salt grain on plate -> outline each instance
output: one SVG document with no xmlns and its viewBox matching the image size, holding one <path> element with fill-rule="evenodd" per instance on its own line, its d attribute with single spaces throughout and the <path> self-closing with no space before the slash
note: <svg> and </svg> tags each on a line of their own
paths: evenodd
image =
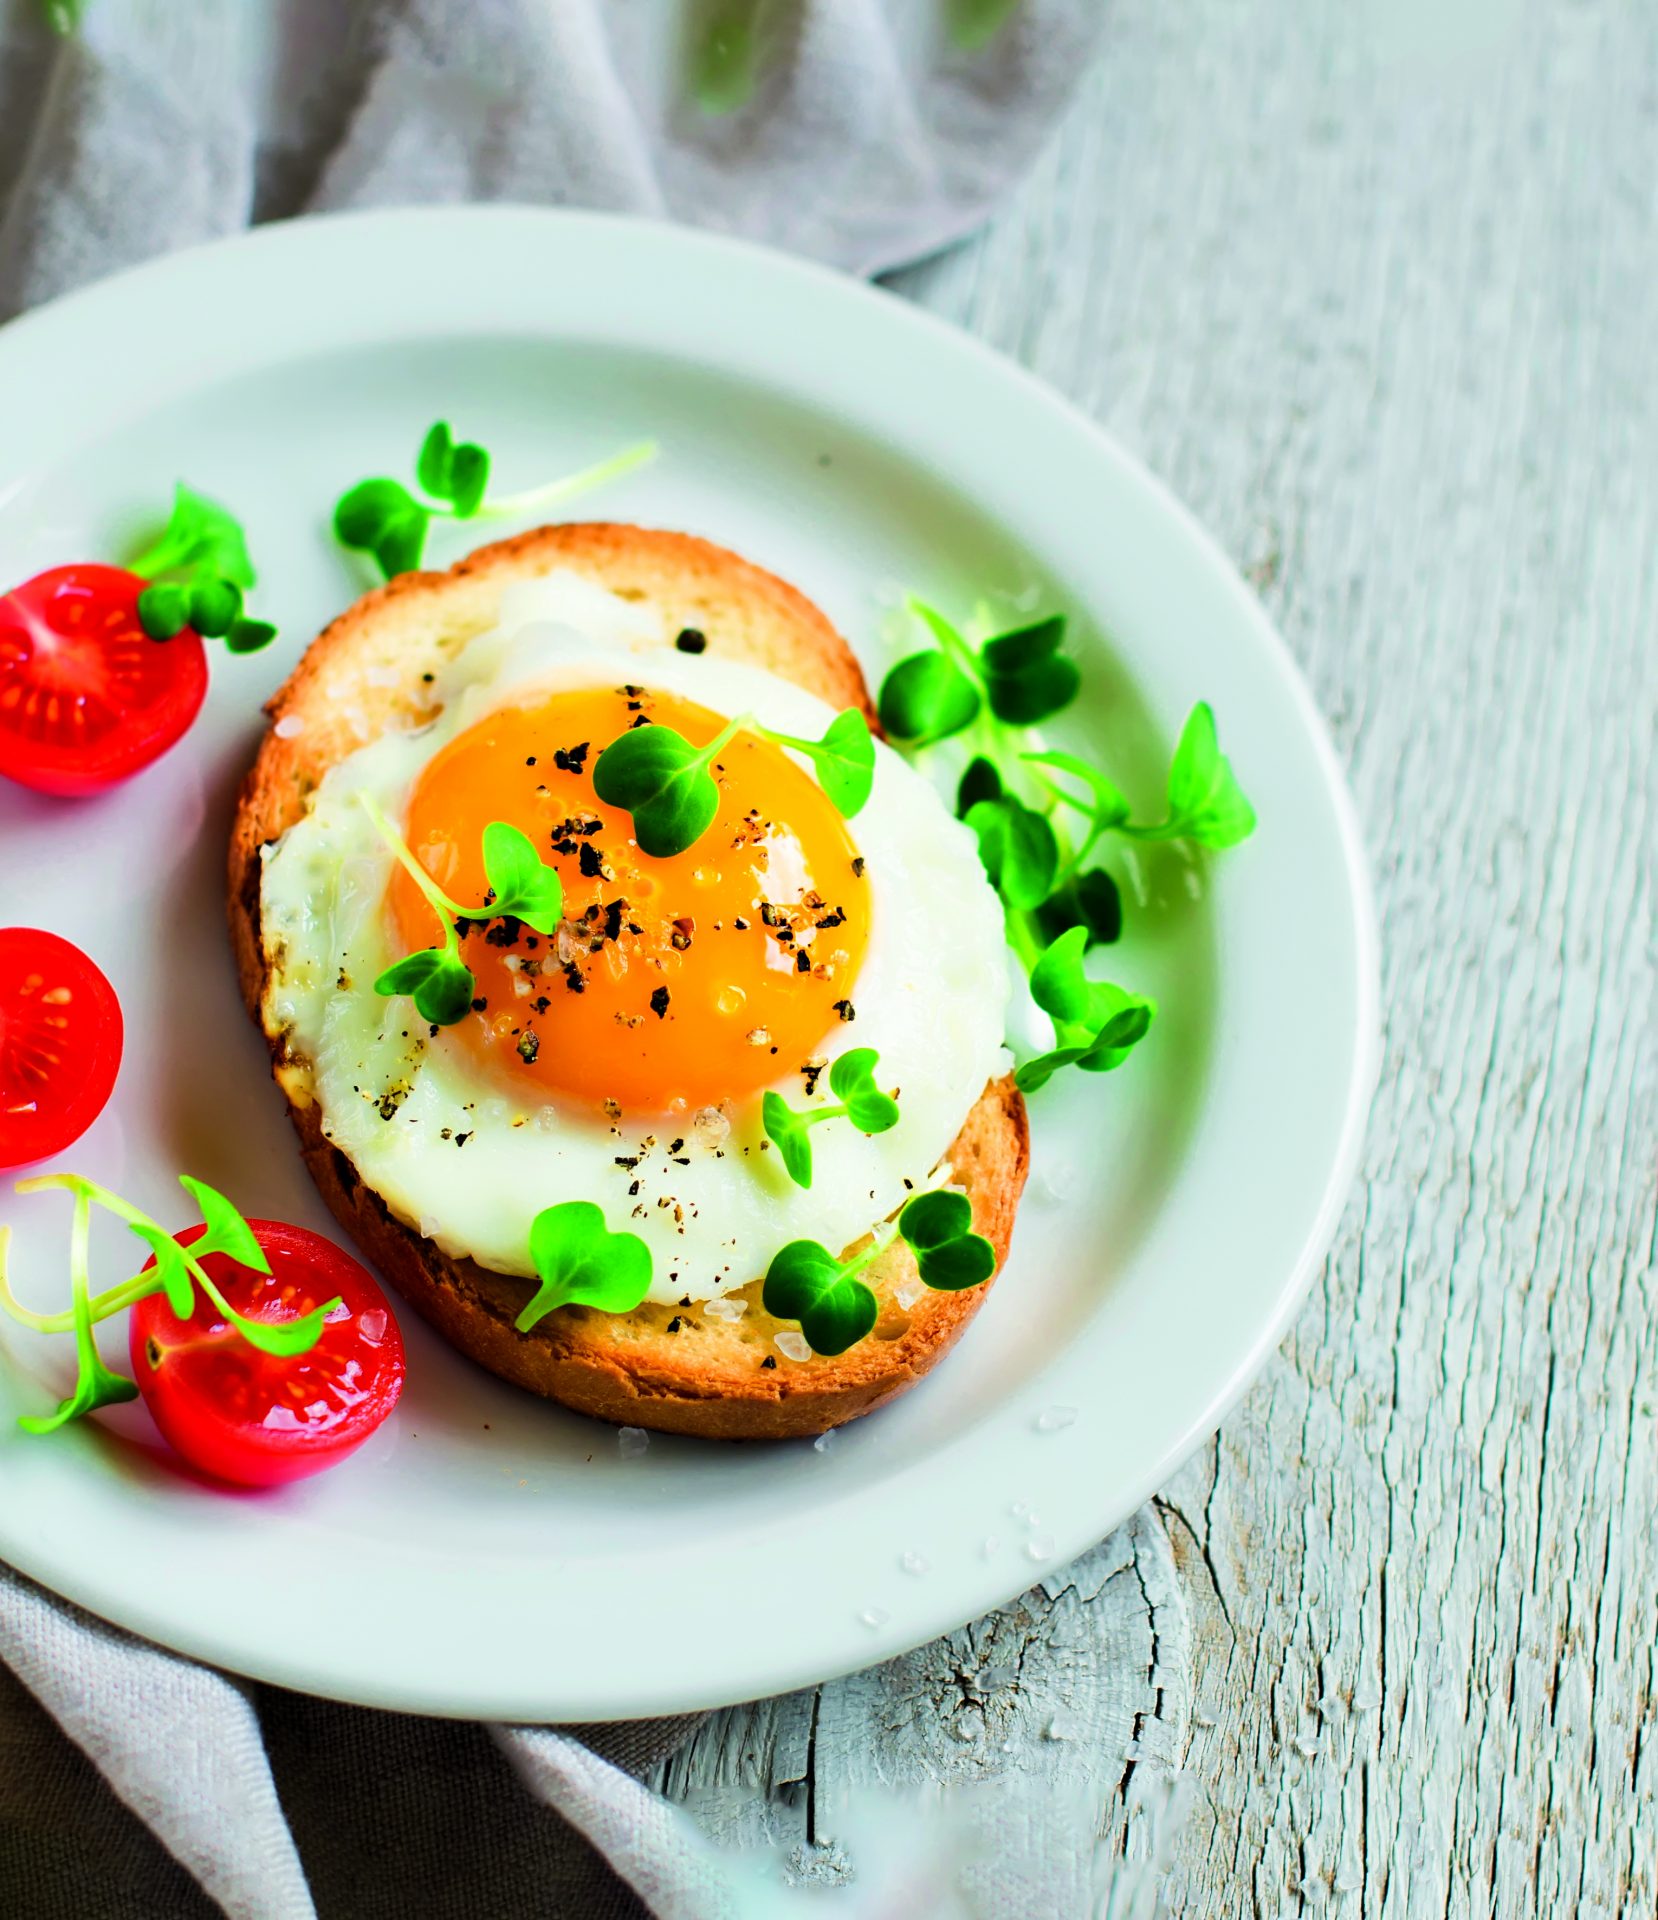
<svg viewBox="0 0 1658 1920">
<path fill-rule="evenodd" d="M 909 1550 L 901 1554 L 899 1564 L 904 1572 L 913 1576 L 922 1576 L 930 1571 L 931 1563 L 924 1554 L 914 1550 Z"/>
<path fill-rule="evenodd" d="M 888 1610 L 879 1606 L 869 1606 L 862 1610 L 859 1616 L 860 1621 L 869 1628 L 875 1629 L 885 1624 L 891 1617 Z"/>
<path fill-rule="evenodd" d="M 813 1450 L 821 1454 L 828 1451 L 834 1439 L 836 1430 L 832 1428 L 820 1434 L 813 1440 Z"/>
<path fill-rule="evenodd" d="M 625 1426 L 618 1431 L 618 1447 L 620 1455 L 623 1459 L 637 1458 L 645 1452 L 649 1444 L 649 1436 L 645 1429 Z"/>
<path fill-rule="evenodd" d="M 1025 1555 L 1033 1561 L 1039 1562 L 1051 1558 L 1055 1550 L 1055 1543 L 1051 1535 L 1041 1532 L 1030 1535 L 1025 1544 Z"/>
<path fill-rule="evenodd" d="M 295 712 L 282 716 L 274 725 L 273 731 L 277 738 L 290 739 L 298 736 L 304 729 L 304 718 Z"/>
<path fill-rule="evenodd" d="M 1041 1432 L 1053 1432 L 1062 1430 L 1073 1424 L 1078 1416 L 1078 1410 L 1075 1406 L 1057 1405 L 1046 1409 L 1036 1417 L 1035 1428 Z"/>
<path fill-rule="evenodd" d="M 1001 1543 L 999 1537 L 995 1535 L 989 1535 L 984 1538 L 981 1545 L 981 1556 L 988 1561 L 999 1549 Z"/>
<path fill-rule="evenodd" d="M 805 1362 L 811 1358 L 811 1348 L 804 1335 L 796 1329 L 786 1329 L 775 1336 L 775 1344 L 785 1357 L 798 1362 Z"/>
</svg>

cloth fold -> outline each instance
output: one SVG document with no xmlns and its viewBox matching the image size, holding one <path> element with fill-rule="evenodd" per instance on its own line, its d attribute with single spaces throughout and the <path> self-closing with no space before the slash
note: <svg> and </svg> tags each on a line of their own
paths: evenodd
<svg viewBox="0 0 1658 1920">
<path fill-rule="evenodd" d="M 79 33 L 54 41 L 36 0 L 0 0 L 0 318 L 151 255 L 312 209 L 507 199 L 667 216 L 762 240 L 868 275 L 936 251 L 976 225 L 1044 145 L 1098 45 L 1100 0 L 198 0 L 88 0 Z M 133 1639 L 0 1567 L 0 1658 L 209 1900 L 237 1920 L 512 1911 L 715 1920 L 738 1910 L 717 1856 L 695 1829 L 637 1778 L 684 1739 L 690 1721 L 620 1729 L 479 1729 L 397 1719 L 250 1686 Z M 0 1911 L 174 1918 L 181 1898 L 163 1855 L 108 1888 L 63 1863 L 99 1845 L 100 1808 L 43 1743 L 61 1738 L 40 1715 L 10 1714 L 0 1689 L 0 1749 L 15 1780 L 61 1780 L 49 1809 L 0 1792 Z"/>
</svg>

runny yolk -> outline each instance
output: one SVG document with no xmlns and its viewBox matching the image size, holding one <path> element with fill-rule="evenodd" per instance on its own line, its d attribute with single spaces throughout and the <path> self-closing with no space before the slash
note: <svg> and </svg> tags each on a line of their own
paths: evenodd
<svg viewBox="0 0 1658 1920">
<path fill-rule="evenodd" d="M 486 825 L 501 819 L 523 830 L 564 883 L 564 924 L 549 938 L 502 918 L 463 924 L 462 950 L 482 1004 L 449 1031 L 500 1079 L 538 1095 L 667 1115 L 750 1095 L 818 1058 L 827 1035 L 853 1016 L 853 991 L 868 938 L 871 892 L 846 825 L 814 779 L 778 747 L 746 730 L 733 737 L 712 766 L 721 801 L 713 824 L 688 850 L 667 858 L 647 857 L 634 842 L 631 815 L 597 802 L 591 772 L 602 749 L 644 716 L 703 746 L 723 728 L 724 718 L 680 696 L 628 688 L 572 690 L 494 712 L 451 741 L 422 769 L 410 797 L 403 829 L 410 850 L 454 902 L 487 912 L 481 842 Z M 413 880 L 399 866 L 388 893 L 400 954 L 439 943 L 443 929 Z"/>
</svg>

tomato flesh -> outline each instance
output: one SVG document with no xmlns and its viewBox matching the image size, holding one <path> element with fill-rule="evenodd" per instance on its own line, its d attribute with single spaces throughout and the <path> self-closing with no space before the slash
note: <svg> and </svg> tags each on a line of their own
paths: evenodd
<svg viewBox="0 0 1658 1920">
<path fill-rule="evenodd" d="M 132 776 L 176 743 L 196 717 L 207 691 L 208 673 L 203 643 L 189 628 L 164 643 L 150 639 L 138 621 L 138 599 L 147 582 L 124 569 L 95 564 L 79 564 L 49 569 L 0 597 L 0 774 L 43 792 L 71 797 L 96 792 Z"/>
<path fill-rule="evenodd" d="M 109 981 L 83 951 L 57 935 L 36 929 L 0 928 L 0 1169 L 19 1166 L 58 1153 L 78 1139 L 102 1111 L 114 1086 L 122 1054 L 124 1031 L 119 1003 Z"/>
<path fill-rule="evenodd" d="M 260 1275 L 218 1253 L 202 1263 L 233 1309 L 253 1320 L 290 1321 L 337 1296 L 342 1300 L 310 1352 L 290 1357 L 267 1355 L 249 1343 L 197 1288 L 194 1312 L 187 1321 L 176 1318 L 162 1293 L 138 1301 L 129 1317 L 131 1369 L 155 1423 L 172 1447 L 206 1475 L 247 1487 L 279 1486 L 336 1464 L 358 1448 L 383 1422 L 400 1396 L 404 1375 L 404 1350 L 398 1326 L 380 1286 L 359 1262 L 320 1236 L 284 1223 L 254 1219 L 248 1222 L 272 1267 L 270 1276 Z M 186 1247 L 205 1230 L 199 1225 L 175 1236 Z"/>
</svg>

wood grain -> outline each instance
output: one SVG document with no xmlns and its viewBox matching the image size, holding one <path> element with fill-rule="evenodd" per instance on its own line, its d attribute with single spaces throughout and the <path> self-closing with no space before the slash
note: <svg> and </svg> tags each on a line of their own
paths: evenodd
<svg viewBox="0 0 1658 1920">
<path fill-rule="evenodd" d="M 731 1845 L 800 1843 L 814 1814 L 874 1782 L 916 1795 L 968 1876 L 962 1912 L 1031 1915 L 1606 1915 L 1657 1911 L 1658 1357 L 1654 1261 L 1658 1062 L 1653 912 L 1658 778 L 1658 9 L 1610 0 L 1272 6 L 1265 0 L 1118 0 L 1103 66 L 1018 202 L 973 243 L 901 278 L 901 290 L 1029 365 L 1122 437 L 1197 510 L 1257 587 L 1308 675 L 1352 781 L 1371 848 L 1384 932 L 1385 1059 L 1363 1173 L 1323 1277 L 1287 1343 L 1223 1432 L 1117 1535 L 1011 1608 L 872 1673 L 714 1717 L 661 1782 Z"/>
</svg>

